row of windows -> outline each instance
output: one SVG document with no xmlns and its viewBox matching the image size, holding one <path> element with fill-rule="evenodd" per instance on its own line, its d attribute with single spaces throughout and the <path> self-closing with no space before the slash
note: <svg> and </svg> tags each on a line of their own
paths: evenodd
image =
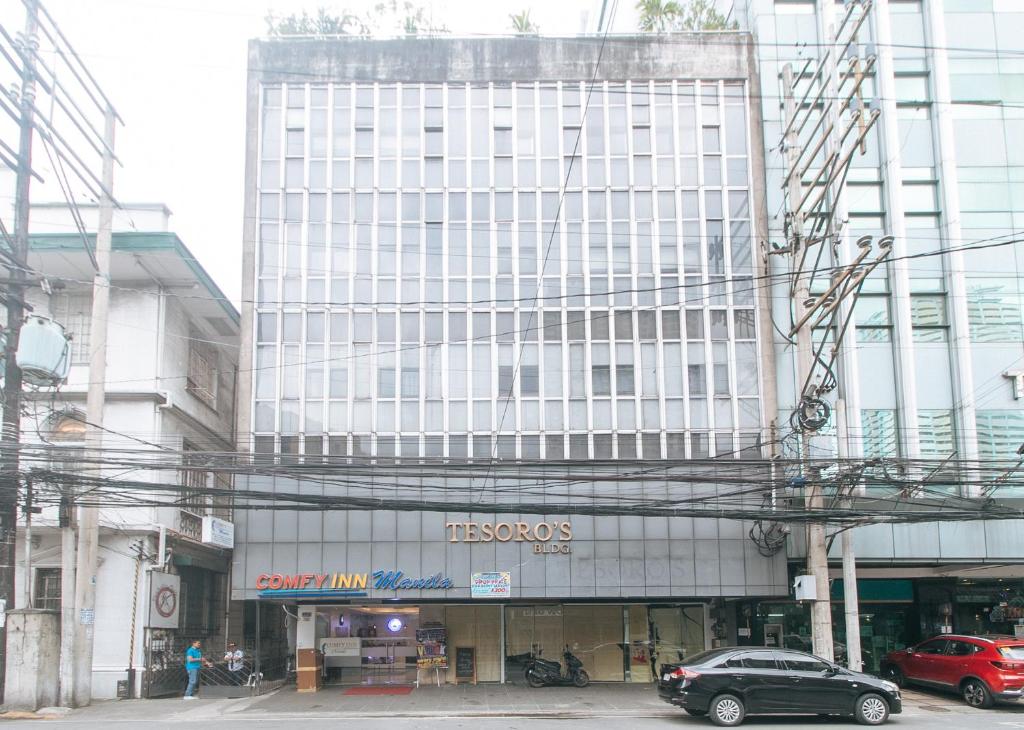
<svg viewBox="0 0 1024 730">
<path fill-rule="evenodd" d="M 1024 307 L 1021 295 L 1016 293 L 1016 283 L 1011 280 L 990 279 L 973 279 L 968 281 L 967 302 L 968 325 L 972 343 L 1024 342 Z M 948 320 L 945 294 L 914 294 L 911 298 L 911 321 L 914 342 L 942 342 L 948 339 Z M 861 295 L 854 309 L 858 342 L 888 342 L 892 340 L 892 321 L 889 296 Z"/>
<path fill-rule="evenodd" d="M 748 183 L 747 157 L 705 156 L 702 161 L 695 157 L 656 157 L 638 155 L 630 158 L 565 157 L 560 166 L 557 158 L 540 160 L 503 158 L 472 160 L 434 158 L 396 159 L 368 157 L 331 162 L 290 158 L 285 162 L 283 172 L 279 161 L 262 161 L 260 169 L 260 188 L 265 191 L 285 188 L 290 191 L 357 188 L 363 190 L 377 188 L 382 190 L 427 188 L 482 189 L 488 188 L 601 189 L 612 187 L 652 188 L 699 187 L 745 187 Z"/>
<path fill-rule="evenodd" d="M 347 348 L 333 348 L 325 361 L 323 347 L 306 347 L 307 361 L 301 361 L 299 346 L 283 347 L 280 370 L 281 392 L 274 393 L 278 378 L 275 347 L 258 347 L 257 398 L 297 399 L 304 392 L 307 399 L 337 398 L 393 398 L 396 394 L 396 373 L 401 372 L 401 397 L 464 398 L 470 393 L 475 397 L 505 398 L 516 393 L 539 396 L 542 374 L 545 396 L 560 396 L 567 391 L 571 397 L 587 397 L 587 382 L 592 374 L 591 396 L 610 395 L 613 376 L 618 395 L 658 396 L 660 392 L 677 396 L 684 395 L 681 380 L 686 373 L 689 396 L 708 395 L 707 374 L 711 372 L 714 395 L 727 396 L 733 392 L 729 364 L 736 366 L 737 391 L 742 395 L 757 395 L 756 348 L 751 344 L 736 343 L 734 361 L 728 343 L 712 343 L 709 351 L 705 343 L 688 344 L 684 353 L 680 345 L 665 344 L 660 364 L 656 345 L 618 345 L 614 349 L 602 344 L 568 346 L 568 368 L 564 362 L 562 345 L 524 346 L 518 354 L 511 345 L 498 348 L 496 362 L 491 347 L 472 347 L 472 366 L 467 365 L 467 347 L 451 345 L 446 352 L 439 348 L 370 357 L 367 348 L 356 347 L 355 358 L 346 358 Z M 354 379 L 350 389 L 347 374 L 351 364 Z M 659 371 L 666 377 L 664 389 L 659 382 Z M 445 372 L 449 380 L 447 391 L 443 386 Z M 375 372 L 377 388 L 373 390 Z"/>
<path fill-rule="evenodd" d="M 278 454 L 281 461 L 295 460 L 301 455 L 307 463 L 323 457 L 364 457 L 393 458 L 424 457 L 428 458 L 519 459 L 664 459 L 723 457 L 728 458 L 761 458 L 761 442 L 758 432 L 707 432 L 613 433 L 501 436 L 451 433 L 445 437 L 392 436 L 367 434 L 284 436 L 256 436 L 254 441 L 255 454 Z"/>
<path fill-rule="evenodd" d="M 260 197 L 260 219 L 265 222 L 324 224 L 328 222 L 328 202 L 330 206 L 330 223 L 405 224 L 400 228 L 416 230 L 447 221 L 463 224 L 468 220 L 476 224 L 517 221 L 516 232 L 535 234 L 549 230 L 554 221 L 596 224 L 617 221 L 643 220 L 673 225 L 663 233 L 674 236 L 674 221 L 720 220 L 726 217 L 735 220 L 750 219 L 749 199 L 746 191 L 694 190 L 650 192 L 624 189 L 558 193 L 530 189 L 513 192 L 470 191 L 426 192 L 361 192 L 309 193 L 285 193 L 283 199 L 278 192 L 262 193 Z M 473 225 L 469 230 L 488 233 L 493 229 L 486 225 Z M 451 225 L 450 230 L 467 230 L 464 225 Z M 608 235 L 608 230 L 599 230 L 600 235 Z"/>
<path fill-rule="evenodd" d="M 468 286 L 465 279 L 401 279 L 356 276 L 354 280 L 334 278 L 330 279 L 330 296 L 325 292 L 327 280 L 310 278 L 306 282 L 304 297 L 301 277 L 283 278 L 279 292 L 277 279 L 261 279 L 258 301 L 269 306 L 282 305 L 289 308 L 303 302 L 316 307 L 420 306 L 461 308 L 467 306 L 493 304 L 503 307 L 545 299 L 552 306 L 560 308 L 562 300 L 570 308 L 583 307 L 589 303 L 596 307 L 671 307 L 680 305 L 753 306 L 756 288 L 751 277 L 685 276 L 662 274 L 658 284 L 651 275 L 636 278 L 615 276 L 610 284 L 607 276 L 585 278 L 576 276 L 553 279 L 546 277 L 540 284 L 535 278 L 498 276 L 493 279 L 473 279 Z"/>
<path fill-rule="evenodd" d="M 976 431 L 979 454 L 986 457 L 1005 458 L 1015 455 L 1017 449 L 1024 440 L 1024 412 L 1008 410 L 977 410 L 976 415 Z M 896 457 L 900 455 L 899 425 L 896 410 L 890 409 L 861 410 L 861 433 L 865 457 Z M 947 410 L 922 410 L 918 412 L 920 449 L 923 457 L 948 457 L 956 451 L 954 418 L 952 412 Z"/>
<path fill-rule="evenodd" d="M 361 86 L 355 89 L 355 107 L 348 85 L 310 88 L 310 109 L 305 109 L 305 87 L 288 88 L 289 107 L 281 110 L 279 89 L 264 87 L 262 126 L 262 160 L 277 160 L 284 157 L 319 159 L 359 156 L 390 158 L 449 157 L 485 159 L 517 156 L 558 156 L 651 155 L 697 154 L 699 141 L 704 154 L 746 154 L 746 126 L 742 84 L 727 84 L 720 104 L 718 82 L 700 83 L 701 104 L 695 104 L 691 86 L 680 85 L 681 93 L 675 93 L 671 84 L 660 84 L 654 94 L 653 115 L 649 86 L 635 84 L 628 90 L 611 85 L 606 99 L 600 86 L 586 92 L 586 112 L 582 112 L 580 82 L 561 84 L 561 106 L 557 88 L 542 87 L 539 105 L 532 87 L 495 87 L 492 101 L 485 87 L 471 89 L 471 105 L 466 104 L 463 86 L 430 87 L 423 107 L 418 85 L 402 87 L 402 105 L 395 105 L 394 87 L 381 87 L 375 99 L 373 87 Z M 333 110 L 326 108 L 330 92 Z M 631 104 L 620 103 L 627 94 Z M 264 185 L 275 178 L 267 176 Z"/>
<path fill-rule="evenodd" d="M 305 314 L 305 327 L 302 312 L 258 312 L 257 317 L 257 343 L 330 343 L 432 344 L 495 340 L 500 343 L 517 341 L 572 342 L 607 340 L 651 342 L 669 340 L 751 340 L 755 338 L 754 309 L 697 309 L 653 311 L 618 310 L 571 310 L 566 313 L 546 310 L 518 312 L 508 311 L 393 312 L 383 311 L 328 312 L 308 310 Z"/>
<path fill-rule="evenodd" d="M 760 415 L 757 398 L 715 397 L 709 406 L 707 397 L 665 398 L 663 410 L 657 397 L 636 399 L 632 396 L 613 401 L 608 398 L 540 400 L 526 397 L 517 402 L 491 399 L 474 401 L 433 399 L 424 401 L 387 399 L 346 401 L 305 400 L 255 401 L 255 432 L 284 434 L 365 432 L 418 434 L 423 433 L 490 433 L 590 431 L 603 430 L 714 428 L 758 428 Z"/>
</svg>

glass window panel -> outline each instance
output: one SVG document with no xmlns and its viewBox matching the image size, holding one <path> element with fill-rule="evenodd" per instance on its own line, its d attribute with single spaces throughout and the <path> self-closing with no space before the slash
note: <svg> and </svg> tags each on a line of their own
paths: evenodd
<svg viewBox="0 0 1024 730">
<path fill-rule="evenodd" d="M 1005 459 L 1016 458 L 1017 450 L 1024 441 L 1024 412 L 1019 409 L 1013 410 L 978 410 L 976 414 L 978 447 L 980 455 Z"/>
<path fill-rule="evenodd" d="M 1021 342 L 1024 338 L 1024 317 L 1022 317 L 1022 302 L 1014 279 L 986 279 L 974 278 L 967 281 L 968 317 L 971 339 L 975 342 Z"/>
<path fill-rule="evenodd" d="M 862 436 L 864 453 L 866 457 L 897 457 L 899 450 L 898 445 L 895 410 L 861 410 L 861 417 Z"/>
</svg>

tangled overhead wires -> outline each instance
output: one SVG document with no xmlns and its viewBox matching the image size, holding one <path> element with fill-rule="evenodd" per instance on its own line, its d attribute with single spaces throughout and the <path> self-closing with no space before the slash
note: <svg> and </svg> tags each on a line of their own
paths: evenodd
<svg viewBox="0 0 1024 730">
<path fill-rule="evenodd" d="M 947 484 L 928 480 L 936 464 L 931 460 L 883 459 L 874 461 L 822 459 L 813 461 L 825 494 L 847 499 L 828 499 L 823 507 L 810 508 L 798 495 L 788 474 L 789 460 L 745 459 L 558 461 L 329 457 L 289 461 L 277 456 L 219 452 L 183 453 L 136 448 L 105 449 L 100 456 L 43 445 L 20 445 L 23 475 L 33 475 L 35 504 L 57 508 L 72 493 L 77 505 L 116 508 L 186 505 L 198 500 L 230 506 L 243 521 L 245 513 L 271 511 L 301 512 L 372 511 L 477 512 L 499 514 L 695 517 L 744 520 L 763 523 L 750 536 L 767 550 L 775 549 L 784 523 L 819 522 L 842 525 L 870 522 L 921 522 L 1024 518 L 1024 510 L 993 499 L 971 499 L 951 492 Z M 962 475 L 957 488 L 966 495 L 1005 472 L 1010 463 L 958 460 L 945 465 Z M 1014 473 L 999 485 L 1003 490 L 1024 490 L 1024 476 Z M 786 494 L 767 510 L 765 500 L 772 494 Z M 867 485 L 857 494 L 851 494 L 851 480 Z M 900 480 L 886 478 L 899 466 Z M 195 474 L 216 475 L 217 479 L 195 479 Z"/>
</svg>

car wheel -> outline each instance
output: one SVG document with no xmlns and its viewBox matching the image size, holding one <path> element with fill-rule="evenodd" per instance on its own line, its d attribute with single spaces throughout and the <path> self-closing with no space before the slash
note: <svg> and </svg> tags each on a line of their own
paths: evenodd
<svg viewBox="0 0 1024 730">
<path fill-rule="evenodd" d="M 590 682 L 588 673 L 584 670 L 580 668 L 575 675 L 573 681 L 574 685 L 579 688 L 586 687 Z"/>
<path fill-rule="evenodd" d="M 545 686 L 545 682 L 543 678 L 532 669 L 527 669 L 525 673 L 525 678 L 529 686 L 533 688 L 539 688 Z"/>
<path fill-rule="evenodd" d="M 692 716 L 699 717 L 705 716 L 708 711 L 704 710 L 684 708 L 684 711 L 688 714 Z"/>
<path fill-rule="evenodd" d="M 724 694 L 716 697 L 710 705 L 708 714 L 712 723 L 718 726 L 734 727 L 741 724 L 745 715 L 744 705 L 738 697 L 730 694 Z"/>
<path fill-rule="evenodd" d="M 964 681 L 961 687 L 961 693 L 964 700 L 970 706 L 983 709 L 991 707 L 993 704 L 992 696 L 987 687 L 982 681 L 975 679 L 969 679 Z"/>
<path fill-rule="evenodd" d="M 881 725 L 888 719 L 889 713 L 889 707 L 887 702 L 882 696 L 872 693 L 868 693 L 858 698 L 855 709 L 855 717 L 859 724 L 866 725 Z"/>
<path fill-rule="evenodd" d="M 884 677 L 898 686 L 898 687 L 903 688 L 906 683 L 906 678 L 900 667 L 889 665 L 883 673 Z"/>
</svg>

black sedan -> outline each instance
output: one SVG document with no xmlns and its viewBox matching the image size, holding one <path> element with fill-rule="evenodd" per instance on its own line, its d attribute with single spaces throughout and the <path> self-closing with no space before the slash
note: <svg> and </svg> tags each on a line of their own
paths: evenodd
<svg viewBox="0 0 1024 730">
<path fill-rule="evenodd" d="M 891 682 L 847 669 L 807 653 L 792 650 L 733 647 L 702 652 L 679 663 L 662 665 L 658 685 L 660 698 L 695 716 L 707 716 L 715 725 L 732 727 L 741 724 L 747 714 L 805 714 L 853 716 L 862 725 L 879 725 L 902 710 L 899 688 Z"/>
</svg>

